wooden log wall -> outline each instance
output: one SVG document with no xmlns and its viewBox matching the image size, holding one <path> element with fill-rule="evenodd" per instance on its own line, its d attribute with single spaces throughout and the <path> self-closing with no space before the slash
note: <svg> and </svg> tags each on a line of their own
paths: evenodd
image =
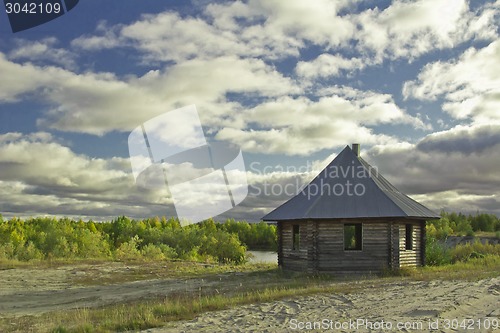
<svg viewBox="0 0 500 333">
<path fill-rule="evenodd" d="M 399 224 L 391 221 L 390 226 L 389 233 L 390 245 L 391 243 L 389 250 L 390 260 L 389 267 L 392 268 L 399 268 L 400 266 L 400 231 Z"/>
<path fill-rule="evenodd" d="M 427 240 L 426 227 L 426 223 L 427 222 L 423 221 L 421 223 L 420 221 L 421 239 L 421 244 L 420 242 L 421 250 L 420 249 L 421 254 L 420 258 L 421 260 L 421 265 L 424 266 L 426 265 L 426 251 L 425 251 Z"/>
<path fill-rule="evenodd" d="M 318 259 L 319 250 L 318 246 L 319 226 L 319 221 L 308 221 L 307 224 L 307 242 L 306 240 L 307 246 L 307 272 L 313 274 L 318 272 L 319 264 Z"/>
<path fill-rule="evenodd" d="M 422 255 L 421 251 L 423 250 L 422 241 L 422 223 L 417 221 L 405 221 L 398 223 L 399 233 L 399 267 L 411 267 L 422 266 Z M 408 224 L 412 225 L 412 249 L 407 251 L 406 247 L 406 225 Z"/>
<path fill-rule="evenodd" d="M 282 235 L 281 239 L 282 247 L 282 267 L 285 269 L 297 271 L 307 271 L 308 267 L 308 241 L 312 240 L 308 237 L 307 228 L 307 221 L 291 222 L 286 222 L 282 222 Z M 293 250 L 293 225 L 299 225 L 300 231 L 300 244 L 298 250 Z"/>
<path fill-rule="evenodd" d="M 277 233 L 278 251 L 278 266 L 282 267 L 283 263 L 283 221 L 282 223 L 281 221 L 277 223 Z"/>
<path fill-rule="evenodd" d="M 278 223 L 279 240 L 278 262 L 284 269 L 314 273 L 327 273 L 342 274 L 379 272 L 386 268 L 396 268 L 422 265 L 424 258 L 422 242 L 424 237 L 425 223 L 420 221 L 407 220 L 391 221 L 377 220 L 361 221 L 357 222 L 352 220 L 320 221 L 287 221 Z M 344 250 L 344 223 L 362 223 L 362 250 Z M 413 228 L 412 240 L 413 244 L 412 250 L 406 250 L 406 224 L 411 224 Z M 298 250 L 293 250 L 293 225 L 299 225 L 300 231 L 300 245 Z"/>
<path fill-rule="evenodd" d="M 318 228 L 318 272 L 367 272 L 378 272 L 389 266 L 389 223 L 366 222 L 362 223 L 362 250 L 344 250 L 344 223 L 320 222 Z M 349 223 L 355 223 L 350 221 Z"/>
</svg>

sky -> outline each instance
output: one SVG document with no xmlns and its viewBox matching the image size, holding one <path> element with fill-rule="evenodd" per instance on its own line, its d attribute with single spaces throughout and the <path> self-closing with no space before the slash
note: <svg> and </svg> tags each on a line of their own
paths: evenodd
<svg viewBox="0 0 500 333">
<path fill-rule="evenodd" d="M 244 158 L 249 191 L 244 201 L 214 219 L 234 218 L 256 221 L 299 191 L 347 145 L 360 143 L 361 155 L 400 190 L 437 212 L 441 210 L 500 214 L 500 1 L 424 0 L 417 1 L 279 0 L 220 1 L 86 0 L 58 19 L 22 32 L 12 33 L 4 8 L 0 11 L 0 213 L 5 217 L 51 216 L 106 220 L 122 215 L 138 218 L 176 215 L 173 199 L 167 187 L 145 188 L 136 185 L 129 157 L 128 135 L 138 126 L 161 114 L 195 104 L 207 140 L 239 146 Z M 210 204 L 210 192 L 193 199 Z"/>
</svg>

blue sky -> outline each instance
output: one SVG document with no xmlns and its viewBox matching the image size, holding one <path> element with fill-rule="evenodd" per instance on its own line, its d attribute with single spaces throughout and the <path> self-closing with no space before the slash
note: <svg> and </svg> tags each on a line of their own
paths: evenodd
<svg viewBox="0 0 500 333">
<path fill-rule="evenodd" d="M 34 29 L 12 34 L 5 12 L 0 13 L 0 211 L 5 216 L 49 215 L 104 219 L 119 215 L 138 217 L 175 214 L 169 190 L 139 188 L 135 185 L 128 156 L 127 138 L 130 132 L 148 119 L 183 106 L 195 104 L 208 139 L 240 145 L 246 163 L 250 194 L 239 206 L 218 217 L 257 220 L 291 196 L 284 193 L 264 194 L 262 190 L 269 184 L 294 184 L 298 190 L 348 144 L 360 142 L 364 158 L 379 168 L 380 172 L 401 190 L 434 210 L 479 211 L 500 214 L 500 78 L 499 1 L 340 1 L 318 0 L 314 2 L 269 0 L 225 1 L 86 0 L 62 17 Z"/>
</svg>

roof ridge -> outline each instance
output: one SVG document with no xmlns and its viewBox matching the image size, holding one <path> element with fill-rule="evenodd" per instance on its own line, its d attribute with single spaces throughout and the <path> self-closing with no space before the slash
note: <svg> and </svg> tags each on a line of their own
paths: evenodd
<svg viewBox="0 0 500 333">
<path fill-rule="evenodd" d="M 333 164 L 337 157 L 346 149 L 350 149 L 352 153 L 352 149 L 347 145 L 329 164 L 324 168 L 318 174 L 311 182 L 304 187 L 304 190 L 318 178 L 321 174 L 322 173 Z M 304 214 L 304 217 L 307 217 L 309 213 L 316 205 L 321 198 L 321 196 L 318 196 L 309 207 Z"/>
</svg>

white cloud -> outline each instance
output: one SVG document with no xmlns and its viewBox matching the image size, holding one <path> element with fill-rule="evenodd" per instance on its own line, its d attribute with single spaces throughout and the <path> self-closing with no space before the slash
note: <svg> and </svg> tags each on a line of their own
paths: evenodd
<svg viewBox="0 0 500 333">
<path fill-rule="evenodd" d="M 374 133 L 370 127 L 380 124 L 389 123 L 408 124 L 418 128 L 427 128 L 422 121 L 407 114 L 397 106 L 390 95 L 359 91 L 352 88 L 333 87 L 322 92 L 328 95 L 322 97 L 317 101 L 312 101 L 304 97 L 293 98 L 289 97 L 283 97 L 264 102 L 253 108 L 240 112 L 234 116 L 236 122 L 241 127 L 224 128 L 218 132 L 216 138 L 237 143 L 246 151 L 265 153 L 283 153 L 293 155 L 304 155 L 331 148 L 341 146 L 348 142 L 359 142 L 369 144 L 395 142 L 397 139 L 388 135 Z"/>
<path fill-rule="evenodd" d="M 201 14 L 194 16 L 181 16 L 175 11 L 144 15 L 135 22 L 127 25 L 121 24 L 110 26 L 101 21 L 94 35 L 86 35 L 74 40 L 72 45 L 78 49 L 97 50 L 105 48 L 123 47 L 134 48 L 142 53 L 145 63 L 158 62 L 180 62 L 194 58 L 207 59 L 231 54 L 243 57 L 261 57 L 265 59 L 283 59 L 287 57 L 298 57 L 301 51 L 311 45 L 319 46 L 326 52 L 345 50 L 358 53 L 349 61 L 340 57 L 334 58 L 320 57 L 312 68 L 302 62 L 297 71 L 302 74 L 311 72 L 299 69 L 304 66 L 308 69 L 326 69 L 332 75 L 337 75 L 338 69 L 349 69 L 360 64 L 367 65 L 380 64 L 386 58 L 394 59 L 401 58 L 414 59 L 433 50 L 451 48 L 467 40 L 494 40 L 497 36 L 498 3 L 487 3 L 472 12 L 466 0 L 449 1 L 445 0 L 395 1 L 382 11 L 376 7 L 357 13 L 356 2 L 348 1 L 317 0 L 313 3 L 295 0 L 285 2 L 278 0 L 250 0 L 207 5 Z M 322 76 L 318 73 L 309 76 Z"/>
<path fill-rule="evenodd" d="M 433 208 L 438 212 L 442 210 L 450 212 L 461 212 L 473 214 L 477 212 L 487 212 L 499 215 L 500 211 L 498 208 L 500 204 L 498 193 L 481 195 L 471 194 L 461 191 L 457 191 L 449 190 L 451 191 L 446 191 L 428 194 L 414 195 L 412 197 L 419 202 L 429 207 Z"/>
<path fill-rule="evenodd" d="M 296 66 L 295 70 L 298 75 L 305 78 L 331 77 L 340 76 L 343 71 L 348 72 L 361 71 L 368 65 L 366 60 L 358 58 L 346 58 L 340 55 L 322 54 L 315 59 L 309 62 L 303 61 L 299 61 Z"/>
<path fill-rule="evenodd" d="M 458 119 L 470 118 L 477 122 L 484 123 L 500 120 L 500 76 L 500 41 L 496 40 L 482 49 L 470 48 L 461 55 L 459 59 L 446 62 L 436 62 L 426 65 L 419 74 L 417 80 L 406 82 L 403 88 L 403 93 L 406 98 L 412 97 L 422 100 L 435 100 L 439 97 L 444 96 L 443 110 Z"/>
<path fill-rule="evenodd" d="M 8 53 L 9 59 L 16 60 L 27 60 L 36 63 L 41 63 L 45 64 L 50 63 L 60 65 L 65 68 L 74 69 L 76 65 L 75 62 L 75 54 L 74 54 L 68 50 L 61 48 L 57 48 L 58 40 L 54 37 L 50 37 L 39 40 L 41 41 L 29 41 L 20 39 L 16 40 L 17 48 Z"/>
<path fill-rule="evenodd" d="M 301 44 L 292 38 L 283 35 L 279 36 L 272 36 L 259 25 L 245 27 L 224 25 L 217 20 L 212 24 L 203 18 L 191 17 L 182 18 L 175 12 L 162 12 L 164 13 L 145 15 L 135 22 L 128 25 L 119 25 L 108 27 L 102 23 L 96 30 L 97 34 L 81 36 L 73 41 L 72 45 L 79 49 L 92 51 L 102 49 L 120 47 L 132 47 L 140 51 L 143 55 L 145 63 L 174 61 L 179 62 L 194 59 L 209 59 L 227 55 L 233 55 L 245 57 L 255 57 L 262 56 L 270 58 L 282 57 L 289 54 L 298 55 L 297 47 Z M 229 6 L 215 5 L 209 5 L 206 10 L 209 15 L 224 15 L 224 12 L 232 12 L 238 3 Z M 249 10 L 243 11 L 248 14 Z"/>
<path fill-rule="evenodd" d="M 221 124 L 221 119 L 230 113 L 237 104 L 225 102 L 225 95 L 230 92 L 268 97 L 299 93 L 300 90 L 291 79 L 286 78 L 270 66 L 257 59 L 239 59 L 235 57 L 224 57 L 208 60 L 196 59 L 172 66 L 163 72 L 152 71 L 140 77 L 129 77 L 121 79 L 110 73 L 87 73 L 79 74 L 51 66 L 41 67 L 30 64 L 18 64 L 7 60 L 0 53 L 0 70 L 13 79 L 0 82 L 0 100 L 14 102 L 22 95 L 36 92 L 39 98 L 48 104 L 48 110 L 38 122 L 41 127 L 70 131 L 96 134 L 100 135 L 114 130 L 129 131 L 150 118 L 185 105 L 197 104 L 204 124 Z"/>
<path fill-rule="evenodd" d="M 81 190 L 92 190 L 97 192 L 109 190 L 106 186 L 110 180 L 117 179 L 123 180 L 129 177 L 127 173 L 109 168 L 108 161 L 97 159 L 89 159 L 82 156 L 75 155 L 70 149 L 55 142 L 51 135 L 47 133 L 38 133 L 21 136 L 17 133 L 9 133 L 4 136 L 0 148 L 0 162 L 2 166 L 2 178 L 9 180 L 25 180 L 31 185 L 61 186 Z"/>
<path fill-rule="evenodd" d="M 493 196 L 500 197 L 500 175 L 497 167 L 500 163 L 500 139 L 498 125 L 475 125 L 470 127 L 464 126 L 458 126 L 449 130 L 429 135 L 416 144 L 404 143 L 373 146 L 368 152 L 366 158 L 372 165 L 377 166 L 381 173 L 398 188 L 404 192 L 413 195 L 434 195 L 443 197 L 443 193 L 460 193 L 465 195 L 489 197 Z M 457 201 L 453 207 L 456 211 L 461 209 Z M 498 211 L 498 207 L 489 209 Z M 448 202 L 453 202 L 453 196 Z M 487 210 L 483 206 L 480 210 Z"/>
<path fill-rule="evenodd" d="M 14 102 L 19 100 L 20 95 L 27 93 L 31 93 L 44 86 L 50 85 L 53 81 L 53 76 L 59 71 L 53 68 L 49 68 L 45 70 L 45 73 L 37 67 L 31 64 L 27 64 L 21 65 L 7 60 L 4 54 L 0 53 L 0 71 L 3 77 L 8 79 L 0 80 L 0 102 Z"/>
<path fill-rule="evenodd" d="M 467 40 L 475 39 L 486 40 L 491 40 L 497 37 L 494 5 L 487 5 L 483 7 L 476 13 L 470 11 L 467 1 L 463 0 L 452 1 L 444 0 L 421 0 L 419 1 L 395 1 L 388 7 L 381 12 L 378 8 L 364 11 L 357 16 L 357 20 L 362 29 L 359 33 L 360 50 L 371 50 L 380 63 L 386 57 L 393 59 L 402 58 L 414 59 L 433 50 L 451 48 Z"/>
<path fill-rule="evenodd" d="M 137 21 L 129 25 L 118 25 L 107 28 L 104 22 L 98 26 L 96 35 L 85 35 L 74 40 L 72 45 L 78 49 L 95 50 L 120 46 L 134 47 L 143 53 L 145 62 L 158 61 L 170 61 L 179 62 L 195 58 L 208 59 L 230 54 L 245 57 L 261 57 L 273 59 L 299 55 L 299 50 L 307 41 L 330 48 L 345 44 L 354 35 L 355 25 L 349 17 L 338 15 L 339 11 L 349 6 L 350 1 L 339 1 L 319 0 L 313 3 L 308 3 L 298 0 L 284 2 L 276 1 L 251 0 L 246 3 L 240 2 L 233 2 L 225 4 L 209 4 L 202 15 L 195 17 L 181 17 L 178 13 L 170 12 L 144 15 Z"/>
<path fill-rule="evenodd" d="M 336 122 L 302 126 L 299 128 L 288 127 L 279 129 L 261 130 L 243 130 L 232 128 L 224 128 L 217 134 L 216 138 L 220 140 L 226 140 L 240 145 L 244 151 L 271 154 L 306 155 L 329 148 L 337 147 L 344 144 L 347 141 L 356 141 L 365 142 L 373 144 L 376 142 L 394 142 L 395 139 L 383 134 L 375 134 L 369 129 L 365 127 L 359 126 L 351 122 L 336 121 Z"/>
<path fill-rule="evenodd" d="M 174 201 L 166 187 L 149 188 L 137 187 L 134 183 L 128 159 L 116 158 L 102 159 L 76 154 L 63 144 L 57 143 L 57 139 L 44 131 L 30 134 L 8 133 L 0 135 L 0 210 L 4 216 L 19 216 L 24 217 L 46 215 L 91 218 L 100 220 L 113 218 L 120 215 L 126 215 L 139 218 L 157 215 L 174 216 L 175 212 L 172 202 Z M 241 206 L 247 208 L 240 218 L 260 219 L 262 213 L 297 192 L 318 170 L 307 169 L 300 173 L 281 171 L 261 173 L 254 168 L 246 172 L 251 191 L 248 198 Z M 191 199 L 199 202 L 210 202 L 212 191 L 199 192 Z M 177 166 L 184 171 L 179 177 L 183 179 L 196 176 L 185 174 L 193 169 Z M 276 192 L 276 184 L 287 185 L 287 192 Z M 207 182 L 207 189 L 214 187 Z M 176 178 L 175 174 L 168 174 L 172 177 Z M 272 193 L 271 186 L 275 189 Z M 184 189 L 189 192 L 189 188 Z"/>
<path fill-rule="evenodd" d="M 161 188 L 153 190 L 140 189 L 135 186 L 131 173 L 129 160 L 120 158 L 98 159 L 76 154 L 67 147 L 59 143 L 49 133 L 39 132 L 26 135 L 15 133 L 0 134 L 0 193 L 0 211 L 10 213 L 33 214 L 61 214 L 103 216 L 110 217 L 125 214 L 136 216 L 144 216 L 144 209 L 148 209 L 152 214 L 166 215 L 166 211 L 171 200 L 167 190 Z"/>
<path fill-rule="evenodd" d="M 264 25 L 265 30 L 270 34 L 285 35 L 296 36 L 301 39 L 312 42 L 317 45 L 332 47 L 342 45 L 354 35 L 355 30 L 355 26 L 348 16 L 340 16 L 339 11 L 349 6 L 349 1 L 339 1 L 319 0 L 312 2 L 306 2 L 299 0 L 293 0 L 284 2 L 279 0 L 256 0 L 248 2 L 250 6 L 260 9 L 261 13 L 266 17 L 266 21 Z"/>
<path fill-rule="evenodd" d="M 146 59 L 159 60 L 166 61 L 171 60 L 178 61 L 195 58 L 211 58 L 220 56 L 226 54 L 241 54 L 242 50 L 242 46 L 237 42 L 237 36 L 232 33 L 222 34 L 215 28 L 203 20 L 195 18 L 187 18 L 183 19 L 176 13 L 167 12 L 156 15 L 149 15 L 143 16 L 141 20 L 123 28 L 120 33 L 121 37 L 135 42 L 140 49 L 146 54 Z"/>
<path fill-rule="evenodd" d="M 96 33 L 100 33 L 100 35 L 87 35 L 81 36 L 75 39 L 71 42 L 71 46 L 79 50 L 89 50 L 93 51 L 106 49 L 110 49 L 116 47 L 125 46 L 125 41 L 120 38 L 119 33 L 120 30 L 123 26 L 120 24 L 113 26 L 109 26 L 106 21 L 102 21 L 98 23 L 96 29 Z"/>
</svg>

